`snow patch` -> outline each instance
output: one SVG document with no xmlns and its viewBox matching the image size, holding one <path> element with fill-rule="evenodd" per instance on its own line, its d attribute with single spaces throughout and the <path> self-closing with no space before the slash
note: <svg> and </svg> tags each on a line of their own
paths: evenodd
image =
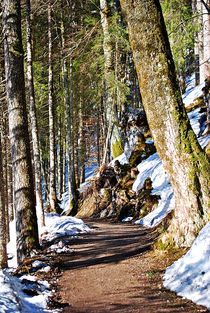
<svg viewBox="0 0 210 313">
<path fill-rule="evenodd" d="M 184 256 L 167 268 L 164 277 L 164 286 L 169 289 L 176 292 L 180 296 L 187 298 L 198 304 L 203 305 L 210 309 L 210 223 L 208 223 L 200 232 L 198 236 L 194 242 L 190 250 Z"/>
<path fill-rule="evenodd" d="M 187 90 L 186 91 L 182 97 L 183 101 L 184 104 L 186 108 L 192 104 L 196 98 L 201 97 L 202 95 L 202 89 L 205 85 L 205 82 L 193 88 L 192 86 L 188 86 Z"/>
<path fill-rule="evenodd" d="M 151 212 L 143 218 L 136 221 L 135 224 L 139 224 L 148 227 L 154 227 L 160 223 L 163 219 L 170 211 L 174 209 L 174 205 L 175 205 L 174 201 L 173 192 L 167 176 L 165 172 L 161 161 L 157 153 L 156 153 L 151 156 L 139 164 L 138 167 L 139 173 L 133 185 L 133 191 L 138 192 L 143 186 L 146 179 L 150 177 L 152 181 L 153 188 L 152 193 L 154 195 L 159 195 L 161 199 L 160 200 L 157 207 Z"/>
<path fill-rule="evenodd" d="M 90 228 L 80 219 L 74 217 L 62 216 L 57 215 L 59 214 L 53 213 L 48 213 L 47 215 L 46 213 L 45 221 L 46 225 L 42 230 L 42 234 L 41 236 L 42 240 L 52 241 L 53 240 L 60 237 L 67 236 L 73 236 L 78 234 L 79 233 L 85 233 L 90 232 Z"/>
</svg>

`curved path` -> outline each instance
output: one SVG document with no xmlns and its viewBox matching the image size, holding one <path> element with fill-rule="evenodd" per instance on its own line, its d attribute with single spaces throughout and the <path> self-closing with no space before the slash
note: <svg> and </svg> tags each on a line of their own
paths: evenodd
<svg viewBox="0 0 210 313">
<path fill-rule="evenodd" d="M 174 294 L 164 289 L 161 283 L 161 278 L 165 264 L 165 260 L 161 259 L 152 251 L 150 251 L 151 245 L 156 237 L 156 231 L 148 230 L 133 225 L 111 224 L 107 222 L 96 221 L 88 222 L 93 231 L 89 234 L 83 235 L 71 241 L 71 247 L 74 252 L 63 256 L 57 260 L 57 264 L 62 270 L 58 288 L 59 296 L 66 305 L 64 309 L 64 313 L 103 313 L 107 312 L 124 313 L 128 313 L 133 312 L 138 313 L 177 312 L 210 312 L 205 308 L 195 305 L 189 301 L 181 299 Z"/>
</svg>

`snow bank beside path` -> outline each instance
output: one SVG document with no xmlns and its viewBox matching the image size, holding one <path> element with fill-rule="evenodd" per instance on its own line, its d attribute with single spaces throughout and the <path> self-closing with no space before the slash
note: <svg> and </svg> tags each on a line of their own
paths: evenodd
<svg viewBox="0 0 210 313">
<path fill-rule="evenodd" d="M 52 295 L 48 281 L 39 281 L 33 273 L 33 276 L 29 275 L 25 275 L 18 278 L 14 276 L 12 276 L 10 270 L 5 270 L 0 272 L 0 313 L 45 313 L 49 312 L 53 313 L 60 312 L 59 310 L 47 310 L 47 304 L 49 299 Z M 49 242 L 57 238 L 65 236 L 74 236 L 80 233 L 86 233 L 90 231 L 90 228 L 81 220 L 73 217 L 63 216 L 53 213 L 48 213 L 46 216 L 46 226 L 42 230 L 41 239 Z M 15 234 L 15 222 L 13 221 L 10 226 L 11 234 L 11 240 L 7 248 L 9 259 L 9 266 L 14 268 L 17 266 L 16 259 L 16 242 L 14 234 Z M 42 272 L 47 272 L 51 270 L 49 265 L 37 260 L 32 265 L 35 273 L 38 270 Z M 69 248 L 61 246 L 61 241 L 56 245 L 50 246 L 51 250 L 56 253 L 61 253 L 68 250 Z M 37 294 L 33 296 L 29 294 L 31 290 Z M 29 293 L 26 293 L 28 289 Z"/>
<path fill-rule="evenodd" d="M 58 214 L 54 213 L 49 213 L 47 214 L 46 215 L 45 220 L 46 226 L 42 229 L 42 233 L 41 237 L 43 241 L 44 240 L 51 241 L 57 238 L 65 236 L 74 236 L 80 233 L 85 233 L 90 232 L 90 228 L 80 219 L 74 217 L 64 216 L 59 216 Z"/>
<path fill-rule="evenodd" d="M 169 289 L 176 292 L 180 296 L 187 298 L 198 304 L 203 305 L 210 309 L 210 223 L 208 223 L 200 232 L 198 236 L 194 242 L 190 250 L 181 258 L 169 267 L 167 269 L 164 276 L 164 286 Z"/>
<path fill-rule="evenodd" d="M 8 275 L 7 276 L 6 272 L 0 271 L 0 311 L 1 313 L 12 312 L 17 312 L 17 313 L 21 312 L 21 307 L 19 302 L 17 300 L 17 296 L 16 298 L 15 292 L 11 285 L 11 282 Z"/>
<path fill-rule="evenodd" d="M 57 310 L 48 310 L 47 307 L 48 298 L 52 295 L 49 289 L 49 285 L 47 281 L 42 281 L 36 280 L 36 278 L 29 275 L 25 275 L 19 278 L 10 275 L 10 273 L 6 270 L 0 272 L 0 313 L 35 313 L 60 312 Z M 27 295 L 27 290 L 37 291 L 37 295 L 32 297 L 32 296 Z"/>
<path fill-rule="evenodd" d="M 155 153 L 144 161 L 139 164 L 138 167 L 139 173 L 133 185 L 132 189 L 136 192 L 142 188 L 145 181 L 148 177 L 151 177 L 153 189 L 152 192 L 153 195 L 160 195 L 161 198 L 156 209 L 151 212 L 143 218 L 136 221 L 135 224 L 139 224 L 148 227 L 154 227 L 160 223 L 163 219 L 170 211 L 174 209 L 174 201 L 173 192 L 167 176 L 165 172 L 161 161 L 157 153 Z"/>
</svg>

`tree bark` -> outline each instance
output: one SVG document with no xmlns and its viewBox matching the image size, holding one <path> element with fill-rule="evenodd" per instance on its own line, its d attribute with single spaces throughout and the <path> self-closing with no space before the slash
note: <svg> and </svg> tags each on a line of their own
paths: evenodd
<svg viewBox="0 0 210 313">
<path fill-rule="evenodd" d="M 168 241 L 172 241 L 181 246 L 190 246 L 201 227 L 207 222 L 208 218 L 210 202 L 210 179 L 209 175 L 210 169 L 210 164 L 197 141 L 186 114 L 176 78 L 175 68 L 159 1 L 155 0 L 141 1 L 121 0 L 121 5 L 127 16 L 129 35 L 139 82 L 142 98 L 150 128 L 154 139 L 157 150 L 160 156 L 173 188 L 175 197 L 175 211 L 166 237 Z"/>
<path fill-rule="evenodd" d="M 0 130 L 0 182 L 1 180 L 0 189 L 0 269 L 7 267 L 7 252 L 6 248 L 7 238 L 6 219 L 5 201 L 4 196 L 5 198 L 4 182 L 2 160 L 2 152 L 1 133 L 1 128 Z"/>
<path fill-rule="evenodd" d="M 205 1 L 206 5 L 205 6 L 202 2 L 203 20 L 203 49 L 204 61 L 203 59 L 204 65 L 203 63 L 204 69 L 203 81 L 204 80 L 210 75 L 210 16 L 208 8 L 210 8 L 210 0 Z"/>
<path fill-rule="evenodd" d="M 86 165 L 85 167 L 86 157 L 86 142 L 84 128 L 84 112 L 82 100 L 80 98 L 79 113 L 79 137 L 78 142 L 79 160 L 79 183 L 81 184 L 85 182 L 85 171 Z"/>
<path fill-rule="evenodd" d="M 123 145 L 121 135 L 118 126 L 118 122 L 116 108 L 114 101 L 114 95 L 112 91 L 112 86 L 111 81 L 114 76 L 114 50 L 111 38 L 109 26 L 109 20 L 110 8 L 107 0 L 100 0 L 101 23 L 103 31 L 103 42 L 104 60 L 105 64 L 104 68 L 105 88 L 105 98 L 106 120 L 108 126 L 105 152 L 105 155 L 108 151 L 108 144 L 110 144 L 110 148 L 112 157 L 115 158 L 123 153 Z M 106 154 L 103 158 L 103 164 L 106 159 Z"/>
<path fill-rule="evenodd" d="M 58 127 L 58 132 L 57 149 L 57 190 L 58 196 L 61 200 L 62 197 L 63 189 L 63 157 L 64 159 L 63 150 L 63 142 L 62 121 L 62 116 L 59 116 Z"/>
<path fill-rule="evenodd" d="M 55 166 L 55 128 L 54 115 L 53 94 L 53 76 L 52 55 L 52 5 L 51 0 L 50 0 L 48 6 L 48 60 L 49 64 L 48 65 L 48 95 L 49 117 L 49 137 L 50 159 L 49 180 L 49 186 L 50 184 L 49 193 L 49 198 L 50 206 L 52 211 L 56 211 L 56 205 L 57 201 L 56 192 L 56 187 Z"/>
<path fill-rule="evenodd" d="M 69 81 L 70 79 L 69 85 L 70 89 L 69 102 L 66 102 L 66 107 L 67 129 L 67 138 L 66 143 L 67 147 L 67 151 L 68 173 L 68 180 L 69 200 L 69 211 L 71 215 L 75 215 L 77 212 L 77 205 L 76 184 L 75 176 L 74 159 L 74 148 L 73 131 L 72 133 L 73 127 L 73 82 L 72 63 L 72 59 L 70 59 L 70 74 Z"/>
<path fill-rule="evenodd" d="M 12 164 L 14 179 L 14 203 L 16 219 L 17 251 L 17 257 L 19 264 L 27 256 L 28 256 L 33 248 L 37 247 L 38 243 L 38 232 L 36 214 L 34 189 L 31 158 L 26 106 L 25 89 L 23 58 L 24 56 L 22 44 L 21 27 L 21 16 L 20 1 L 16 0 L 3 0 L 3 25 L 5 65 L 7 98 L 8 106 L 10 139 L 12 154 Z"/>
<path fill-rule="evenodd" d="M 32 54 L 32 41 L 31 18 L 31 5 L 30 0 L 26 0 L 26 20 L 27 42 L 27 77 L 29 96 L 29 101 L 30 105 L 29 108 L 31 127 L 33 150 L 34 169 L 35 175 L 35 182 L 36 202 L 36 206 L 38 221 L 39 228 L 44 226 L 45 224 L 44 212 L 42 196 L 42 185 L 41 166 L 40 153 L 38 133 L 38 129 L 36 113 L 35 97 L 34 86 L 33 65 Z"/>
<path fill-rule="evenodd" d="M 67 154 L 68 174 L 68 184 L 69 204 L 69 208 L 68 213 L 74 215 L 77 213 L 77 205 L 76 186 L 74 166 L 74 152 L 73 131 L 72 133 L 73 125 L 73 85 L 72 64 L 72 60 L 70 57 L 70 70 L 68 76 L 67 61 L 66 57 L 64 53 L 65 43 L 65 29 L 62 15 L 61 28 L 61 34 L 62 56 L 63 54 L 62 63 L 63 80 L 64 92 L 64 102 L 66 113 L 66 150 Z"/>
</svg>

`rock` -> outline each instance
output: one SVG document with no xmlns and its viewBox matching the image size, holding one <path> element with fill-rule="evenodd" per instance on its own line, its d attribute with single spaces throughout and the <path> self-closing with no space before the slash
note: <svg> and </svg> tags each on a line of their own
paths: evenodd
<svg viewBox="0 0 210 313">
<path fill-rule="evenodd" d="M 102 210 L 100 214 L 100 218 L 104 218 L 107 217 L 108 213 L 108 209 L 107 208 L 103 210 Z"/>
</svg>

